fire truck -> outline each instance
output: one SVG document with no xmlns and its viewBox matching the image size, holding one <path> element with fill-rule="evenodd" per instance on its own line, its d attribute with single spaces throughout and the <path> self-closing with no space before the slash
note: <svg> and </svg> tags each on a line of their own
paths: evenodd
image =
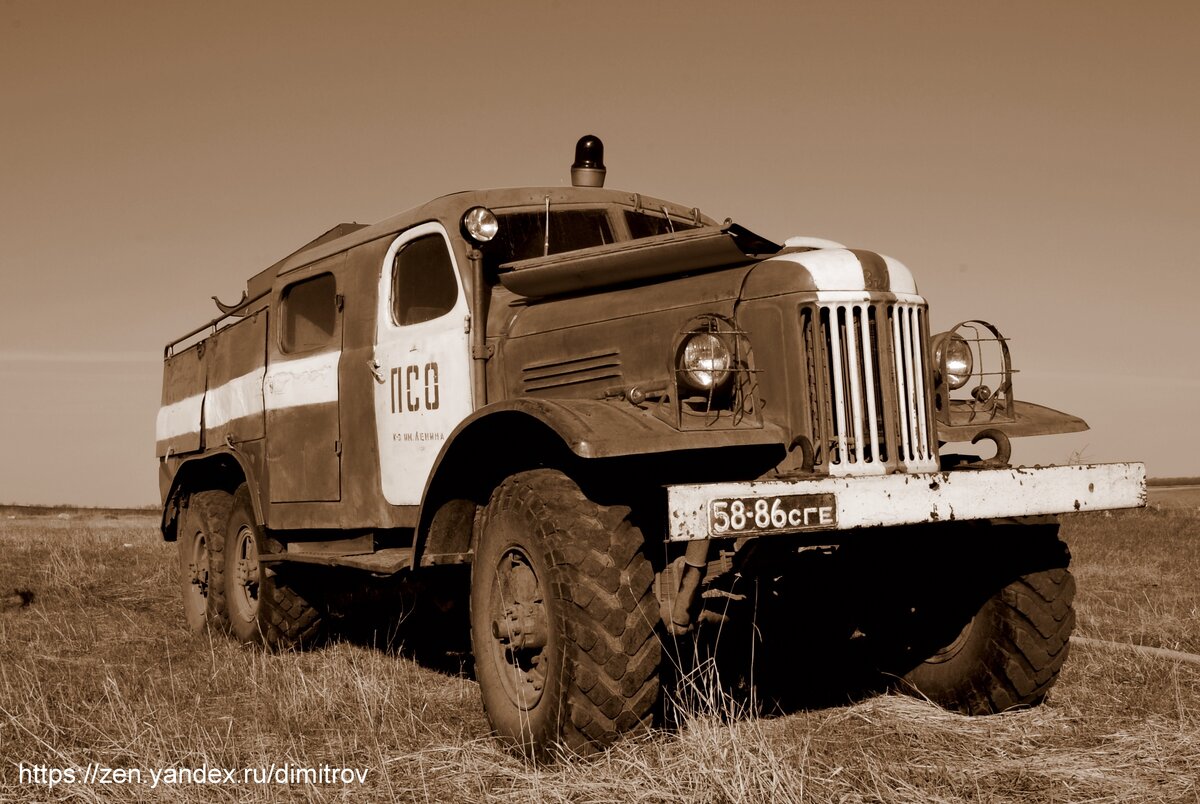
<svg viewBox="0 0 1200 804">
<path fill-rule="evenodd" d="M 1040 702 L 1060 674 L 1074 622 L 1068 548 L 1058 538 L 1057 514 L 1143 506 L 1146 481 L 1141 463 L 1014 467 L 1009 439 L 1086 430 L 1082 419 L 1018 398 L 1009 342 L 991 323 L 971 319 L 936 333 L 909 268 L 892 257 L 807 236 L 775 243 L 733 222 L 642 193 L 604 189 L 603 143 L 591 135 L 577 142 L 570 186 L 455 192 L 372 225 L 341 224 L 250 278 L 239 301 L 217 304 L 221 315 L 166 345 L 156 440 L 165 540 L 177 542 L 187 624 L 224 630 L 240 641 L 286 649 L 318 641 L 330 621 L 334 587 L 377 578 L 448 579 L 443 594 L 468 613 L 471 650 L 486 716 L 498 737 L 526 754 L 596 751 L 654 722 L 678 645 L 744 611 L 755 624 L 757 672 L 796 690 L 852 664 L 959 711 L 980 715 Z"/>
</svg>

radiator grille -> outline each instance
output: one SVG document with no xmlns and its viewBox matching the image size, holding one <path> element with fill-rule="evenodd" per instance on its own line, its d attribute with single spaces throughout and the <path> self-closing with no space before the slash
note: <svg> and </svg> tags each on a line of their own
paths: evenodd
<svg viewBox="0 0 1200 804">
<path fill-rule="evenodd" d="M 801 307 L 801 325 L 809 386 L 809 411 L 816 465 L 832 474 L 877 474 L 901 468 L 912 471 L 933 469 L 936 465 L 925 383 L 925 310 L 915 303 L 883 303 L 861 300 Z"/>
</svg>

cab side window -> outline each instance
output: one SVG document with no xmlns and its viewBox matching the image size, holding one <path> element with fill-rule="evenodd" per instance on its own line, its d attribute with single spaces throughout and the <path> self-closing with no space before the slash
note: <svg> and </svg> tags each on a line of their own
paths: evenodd
<svg viewBox="0 0 1200 804">
<path fill-rule="evenodd" d="M 412 325 L 437 318 L 449 312 L 455 305 L 458 295 L 458 287 L 452 261 L 443 236 L 431 234 L 413 240 L 402 247 L 395 257 L 392 274 L 392 299 L 393 319 L 397 325 Z"/>
<path fill-rule="evenodd" d="M 333 341 L 337 328 L 336 281 L 333 274 L 325 273 L 294 284 L 285 290 L 282 300 L 282 331 L 281 346 L 284 353 L 303 352 L 323 346 Z"/>
</svg>

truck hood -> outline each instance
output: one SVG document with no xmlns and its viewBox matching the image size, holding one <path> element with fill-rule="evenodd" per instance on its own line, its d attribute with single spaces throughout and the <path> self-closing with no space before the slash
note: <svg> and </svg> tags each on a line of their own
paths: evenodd
<svg viewBox="0 0 1200 804">
<path fill-rule="evenodd" d="M 840 291 L 885 292 L 903 295 L 917 295 L 917 289 L 912 274 L 906 266 L 898 260 L 869 251 L 835 247 L 808 249 L 783 252 L 762 261 L 749 273 L 740 295 L 743 300 L 769 297 L 797 292 L 836 292 Z"/>
<path fill-rule="evenodd" d="M 870 251 L 846 248 L 837 243 L 809 238 L 790 238 L 786 247 L 781 247 L 733 223 L 722 227 L 707 227 L 500 265 L 499 279 L 504 288 L 519 296 L 535 298 L 580 293 L 653 279 L 665 279 L 761 261 L 749 276 L 740 296 L 747 300 L 789 292 L 820 291 L 877 291 L 916 295 L 917 291 L 911 271 L 898 260 Z"/>
<path fill-rule="evenodd" d="M 693 230 L 501 265 L 500 283 L 488 326 L 489 336 L 521 337 L 541 332 L 570 329 L 580 325 L 708 305 L 729 315 L 740 301 L 797 293 L 850 292 L 884 292 L 915 297 L 916 289 L 911 273 L 901 262 L 872 252 L 841 247 L 818 247 L 818 243 L 780 247 L 736 225 Z"/>
<path fill-rule="evenodd" d="M 568 294 L 659 278 L 677 276 L 748 263 L 780 252 L 781 247 L 735 224 L 722 227 L 705 227 L 503 264 L 500 268 L 499 281 L 508 290 L 523 297 L 542 297 Z"/>
</svg>

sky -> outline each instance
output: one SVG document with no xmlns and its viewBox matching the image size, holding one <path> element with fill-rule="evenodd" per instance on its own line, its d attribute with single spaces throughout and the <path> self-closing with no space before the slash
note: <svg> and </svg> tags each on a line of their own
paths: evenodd
<svg viewBox="0 0 1200 804">
<path fill-rule="evenodd" d="M 1092 425 L 1086 434 L 1014 440 L 1014 460 L 1026 463 L 1144 461 L 1151 476 L 1200 475 L 1192 420 L 1200 405 L 1200 344 L 1194 311 L 1200 280 L 1190 241 L 1200 209 L 1200 4 L 1185 2 L 654 2 L 165 2 L 0 0 L 0 502 L 126 506 L 158 502 L 154 440 L 163 344 L 217 315 L 210 296 L 234 301 L 252 275 L 340 221 L 374 222 L 448 192 L 485 187 L 567 184 L 575 139 L 592 132 L 606 142 L 607 186 L 675 200 L 777 240 L 804 233 L 898 257 L 913 271 L 936 331 L 973 317 L 993 321 L 1013 342 L 1016 396 L 1080 415 Z"/>
</svg>

